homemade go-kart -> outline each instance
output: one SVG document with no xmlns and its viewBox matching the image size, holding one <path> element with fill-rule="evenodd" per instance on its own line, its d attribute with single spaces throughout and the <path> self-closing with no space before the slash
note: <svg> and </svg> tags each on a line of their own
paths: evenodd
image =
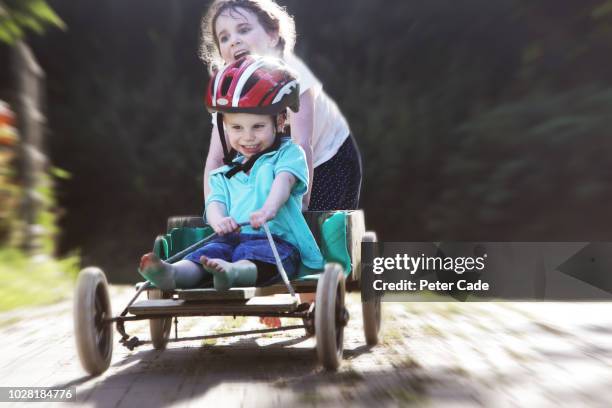
<svg viewBox="0 0 612 408">
<path fill-rule="evenodd" d="M 289 282 L 281 266 L 280 270 L 284 283 L 265 287 L 233 288 L 227 291 L 217 291 L 212 288 L 182 289 L 162 292 L 149 282 L 137 283 L 137 292 L 119 316 L 112 316 L 107 280 L 102 270 L 96 267 L 82 269 L 78 277 L 74 306 L 75 335 L 79 358 L 85 370 L 92 375 L 100 374 L 108 368 L 112 357 L 113 339 L 112 324 L 115 323 L 122 344 L 131 350 L 145 342 L 129 335 L 125 329 L 125 321 L 150 319 L 151 342 L 156 350 L 163 350 L 169 341 L 173 317 L 175 324 L 175 341 L 227 336 L 227 334 L 178 339 L 177 317 L 198 316 L 248 316 L 301 318 L 305 325 L 231 333 L 237 335 L 304 328 L 309 335 L 315 335 L 318 358 L 321 365 L 330 371 L 339 368 L 343 351 L 343 332 L 349 318 L 345 303 L 345 291 L 361 291 L 364 335 L 368 345 L 374 345 L 378 342 L 381 319 L 380 297 L 366 298 L 361 283 L 362 242 L 377 242 L 376 233 L 365 230 L 364 215 L 362 209 L 330 212 L 305 212 L 305 217 L 326 261 L 324 271 L 301 271 L 298 279 Z M 171 217 L 168 221 L 167 234 L 156 237 L 153 252 L 170 263 L 175 262 L 202 245 L 215 235 L 211 227 L 207 226 L 201 217 Z M 315 304 L 300 303 L 296 294 L 316 292 Z M 147 292 L 148 300 L 135 301 L 143 291 Z M 376 245 L 367 245 L 363 250 L 376 250 Z M 277 251 L 270 238 L 273 252 Z M 285 296 L 270 296 L 289 293 Z"/>
</svg>

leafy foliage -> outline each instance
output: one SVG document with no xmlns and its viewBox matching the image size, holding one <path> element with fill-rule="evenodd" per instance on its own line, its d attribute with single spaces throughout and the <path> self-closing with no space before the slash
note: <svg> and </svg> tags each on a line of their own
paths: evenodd
<svg viewBox="0 0 612 408">
<path fill-rule="evenodd" d="M 39 34 L 43 34 L 47 26 L 54 26 L 60 28 L 65 29 L 65 24 L 58 16 L 48 5 L 45 0 L 2 0 L 0 3 L 0 41 L 10 45 L 23 37 L 28 30 Z"/>
<path fill-rule="evenodd" d="M 500 105 L 472 119 L 458 129 L 458 137 L 462 138 L 462 143 L 441 169 L 445 185 L 444 192 L 427 213 L 431 230 L 478 239 L 496 240 L 500 236 L 512 240 L 604 240 L 610 237 L 610 230 L 596 218 L 606 213 L 605 205 L 612 197 L 607 159 L 612 153 L 612 147 L 608 142 L 607 130 L 612 124 L 609 112 L 612 107 L 612 87 L 595 84 L 565 91 L 530 94 L 519 100 Z M 471 233 L 471 225 L 479 226 Z M 460 215 L 470 214 L 469 218 Z"/>
</svg>

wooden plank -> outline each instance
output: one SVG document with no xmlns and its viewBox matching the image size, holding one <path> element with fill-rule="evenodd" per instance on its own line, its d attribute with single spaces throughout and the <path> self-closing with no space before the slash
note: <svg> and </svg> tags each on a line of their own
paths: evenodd
<svg viewBox="0 0 612 408">
<path fill-rule="evenodd" d="M 247 301 L 247 306 L 252 306 L 256 305 L 261 306 L 274 306 L 291 305 L 296 304 L 293 298 L 288 294 L 279 294 L 272 296 L 265 296 L 255 297 Z"/>
<path fill-rule="evenodd" d="M 289 296 L 286 297 L 275 296 L 271 297 L 255 297 L 246 301 L 217 302 L 203 301 L 188 301 L 181 299 L 166 299 L 144 300 L 136 303 L 129 308 L 129 312 L 135 315 L 143 315 L 166 314 L 168 315 L 193 314 L 201 313 L 213 315 L 216 313 L 228 314 L 227 313 L 239 314 L 243 313 L 290 312 L 294 311 L 297 307 L 298 303 Z"/>
<path fill-rule="evenodd" d="M 177 294 L 179 298 L 189 300 L 232 300 L 249 299 L 255 296 L 268 296 L 276 294 L 284 294 L 288 293 L 286 286 L 282 283 L 272 285 L 263 287 L 235 288 L 230 289 L 231 293 L 225 292 L 220 292 L 216 291 L 212 288 L 178 289 L 166 293 Z M 317 281 L 308 280 L 304 281 L 298 280 L 290 282 L 297 293 L 307 293 L 316 291 Z M 140 282 L 135 285 L 136 292 L 146 282 Z M 150 290 L 155 290 L 155 287 L 151 287 Z M 243 291 L 242 293 L 237 291 Z M 214 294 L 211 292 L 217 292 Z"/>
<path fill-rule="evenodd" d="M 256 288 L 255 296 L 268 296 L 278 294 L 287 294 L 288 291 L 284 283 L 280 283 L 269 286 L 261 287 Z M 290 281 L 296 293 L 307 293 L 316 291 L 317 281 Z"/>
<path fill-rule="evenodd" d="M 254 287 L 248 287 L 244 288 L 232 288 L 227 291 L 218 291 L 213 288 L 180 289 L 175 290 L 174 293 L 177 294 L 179 299 L 190 300 L 244 300 L 253 298 L 255 296 L 256 288 Z"/>
</svg>

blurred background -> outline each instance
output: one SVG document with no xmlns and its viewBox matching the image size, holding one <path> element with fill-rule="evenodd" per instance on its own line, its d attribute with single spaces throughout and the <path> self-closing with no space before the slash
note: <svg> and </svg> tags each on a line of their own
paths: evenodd
<svg viewBox="0 0 612 408">
<path fill-rule="evenodd" d="M 304 59 L 345 114 L 361 149 L 365 171 L 361 202 L 369 229 L 375 229 L 383 241 L 481 240 L 486 241 L 612 241 L 610 221 L 612 141 L 612 4 L 611 0 L 508 0 L 352 1 L 280 0 L 295 17 L 298 35 L 296 53 Z M 140 256 L 151 249 L 155 235 L 164 232 L 167 216 L 203 213 L 202 173 L 212 127 L 203 100 L 208 71 L 198 57 L 199 21 L 209 2 L 190 0 L 79 0 L 0 0 L 0 99 L 5 101 L 0 161 L 0 265 L 37 256 L 44 262 L 63 262 L 64 267 L 75 271 L 79 265 L 100 265 L 114 283 L 137 282 L 136 266 Z M 24 100 L 23 95 L 34 92 L 37 97 Z"/>
</svg>

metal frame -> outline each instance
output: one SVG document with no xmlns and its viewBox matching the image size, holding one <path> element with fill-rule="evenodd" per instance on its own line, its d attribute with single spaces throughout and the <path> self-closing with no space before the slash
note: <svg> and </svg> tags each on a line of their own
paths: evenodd
<svg viewBox="0 0 612 408">
<path fill-rule="evenodd" d="M 236 316 L 279 317 L 289 317 L 306 319 L 311 320 L 314 318 L 314 312 L 311 307 L 299 309 L 302 304 L 296 307 L 296 311 L 290 312 L 251 312 L 247 311 L 248 305 L 243 312 L 218 312 L 220 311 L 207 312 L 203 310 L 200 312 L 187 312 L 177 313 L 175 312 L 163 313 L 164 308 L 160 307 L 160 313 L 156 314 L 136 315 L 127 316 L 129 308 L 137 299 L 144 290 L 151 288 L 150 282 L 147 282 L 139 288 L 136 294 L 130 301 L 119 316 L 107 318 L 103 320 L 105 324 L 109 324 L 116 323 L 115 327 L 117 331 L 121 336 L 120 343 L 131 350 L 140 345 L 146 344 L 149 342 L 141 341 L 135 336 L 131 336 L 126 332 L 124 322 L 165 318 L 175 318 L 175 333 L 176 333 L 177 317 Z M 227 337 L 287 330 L 302 329 L 307 328 L 303 325 L 296 325 L 294 326 L 288 326 L 275 329 L 267 329 L 239 332 L 224 333 L 223 335 L 215 335 L 184 338 L 179 339 L 175 334 L 174 342 L 221 337 Z M 208 302 L 208 304 L 222 303 L 224 302 Z"/>
<path fill-rule="evenodd" d="M 136 336 L 132 337 L 125 330 L 124 322 L 166 318 L 174 318 L 176 323 L 176 318 L 181 317 L 238 316 L 259 317 L 300 318 L 310 320 L 314 319 L 314 311 L 312 309 L 290 312 L 250 312 L 246 310 L 249 306 L 245 306 L 244 312 L 207 312 L 203 310 L 200 312 L 164 313 L 164 307 L 159 307 L 159 314 L 134 315 L 128 316 L 129 307 L 135 302 L 143 291 L 151 289 L 155 289 L 148 281 L 138 287 L 137 292 L 119 316 L 111 317 L 104 319 L 105 324 L 116 323 L 116 330 L 121 336 L 120 343 L 131 350 L 140 345 L 146 344 L 149 342 L 139 340 Z M 184 338 L 175 337 L 174 342 L 200 339 L 215 338 L 214 336 L 224 337 L 237 336 L 249 334 L 265 333 L 277 331 L 300 329 L 306 329 L 304 325 L 288 326 L 276 329 L 266 329 L 241 332 L 224 333 L 223 336 L 216 335 Z M 347 293 L 359 290 L 359 282 L 352 280 L 346 282 Z M 275 285 L 267 288 L 277 289 L 270 293 L 266 293 L 265 296 L 276 294 L 287 294 L 283 285 Z M 312 281 L 312 285 L 308 285 L 308 288 L 298 286 L 296 292 L 299 293 L 307 293 L 305 289 L 316 289 L 317 285 L 317 281 Z M 207 301 L 208 305 L 223 303 L 223 301 Z M 299 310 L 300 304 L 296 307 Z M 299 284 L 304 281 L 298 281 Z"/>
</svg>

